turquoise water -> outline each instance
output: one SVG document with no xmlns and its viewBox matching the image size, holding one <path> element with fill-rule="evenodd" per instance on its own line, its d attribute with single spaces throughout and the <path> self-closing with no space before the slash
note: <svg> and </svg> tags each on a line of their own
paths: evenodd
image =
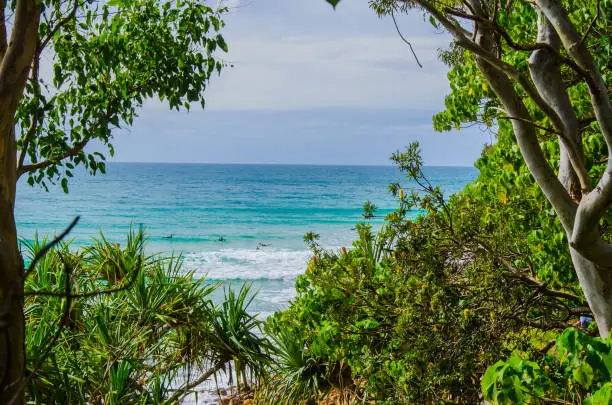
<svg viewBox="0 0 612 405">
<path fill-rule="evenodd" d="M 303 244 L 303 236 L 310 231 L 320 234 L 322 244 L 330 248 L 349 246 L 355 235 L 352 229 L 361 218 L 363 203 L 369 200 L 377 205 L 381 215 L 396 208 L 396 203 L 387 190 L 388 183 L 397 182 L 407 183 L 395 167 L 347 166 L 236 165 L 109 163 L 106 174 L 92 177 L 80 172 L 69 182 L 70 194 L 64 194 L 59 187 L 52 187 L 49 192 L 28 186 L 23 180 L 19 185 L 16 206 L 16 217 L 19 235 L 28 240 L 36 234 L 60 233 L 76 215 L 82 216 L 78 226 L 70 235 L 76 245 L 82 244 L 102 230 L 107 238 L 121 243 L 131 224 L 145 226 L 149 239 L 148 250 L 152 252 L 183 252 L 185 269 L 195 270 L 198 275 L 234 284 L 248 280 L 259 293 L 252 309 L 265 315 L 283 307 L 294 294 L 293 284 L 297 275 L 303 272 L 310 255 Z M 433 184 L 440 185 L 447 194 L 460 190 L 478 174 L 474 168 L 460 167 L 427 167 L 423 170 Z M 259 242 L 270 245 L 257 250 Z M 225 242 L 219 242 L 219 236 L 224 236 Z M 163 238 L 172 233 L 172 239 Z"/>
</svg>

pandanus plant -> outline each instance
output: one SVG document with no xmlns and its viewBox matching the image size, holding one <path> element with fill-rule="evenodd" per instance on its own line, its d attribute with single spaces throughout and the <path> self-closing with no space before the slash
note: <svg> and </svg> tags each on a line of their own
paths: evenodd
<svg viewBox="0 0 612 405">
<path fill-rule="evenodd" d="M 86 247 L 78 249 L 69 242 L 60 242 L 47 251 L 48 240 L 39 238 L 23 242 L 25 254 L 30 262 L 37 258 L 36 266 L 26 281 L 25 291 L 27 367 L 27 396 L 29 401 L 40 404 L 164 404 L 177 403 L 205 380 L 234 366 L 239 384 L 244 387 L 265 378 L 270 358 L 268 354 L 270 343 L 259 333 L 260 321 L 247 310 L 253 298 L 248 287 L 244 287 L 237 293 L 226 291 L 225 302 L 216 307 L 209 297 L 218 286 L 181 269 L 181 256 L 144 256 L 144 231 L 131 230 L 124 246 L 109 241 L 102 235 Z"/>
</svg>

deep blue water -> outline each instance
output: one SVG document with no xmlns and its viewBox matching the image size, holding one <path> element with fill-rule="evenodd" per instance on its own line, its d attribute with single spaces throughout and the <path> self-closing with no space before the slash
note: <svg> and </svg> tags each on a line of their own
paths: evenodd
<svg viewBox="0 0 612 405">
<path fill-rule="evenodd" d="M 102 230 L 107 238 L 121 243 L 131 224 L 145 226 L 149 239 L 148 250 L 155 252 L 179 251 L 183 253 L 185 267 L 216 280 L 251 280 L 260 292 L 254 310 L 268 313 L 283 306 L 293 295 L 293 284 L 297 275 L 303 272 L 310 254 L 304 249 L 303 236 L 310 231 L 320 234 L 322 245 L 330 247 L 348 246 L 354 238 L 353 224 L 361 220 L 362 204 L 369 200 L 376 204 L 381 215 L 396 208 L 396 202 L 386 189 L 391 182 L 407 183 L 395 167 L 346 166 L 236 165 L 109 163 L 106 174 L 93 177 L 79 173 L 69 182 L 70 194 L 64 194 L 60 187 L 52 187 L 49 192 L 30 187 L 23 181 L 19 183 L 16 207 L 18 234 L 28 240 L 37 232 L 41 235 L 61 232 L 77 214 L 82 218 L 72 234 L 75 245 L 83 244 Z M 433 184 L 440 185 L 447 194 L 460 190 L 477 176 L 477 169 L 464 167 L 427 167 L 423 170 Z M 271 245 L 258 250 L 258 241 Z M 173 239 L 164 239 L 167 234 L 173 234 Z M 225 242 L 218 242 L 219 236 L 224 236 Z"/>
</svg>

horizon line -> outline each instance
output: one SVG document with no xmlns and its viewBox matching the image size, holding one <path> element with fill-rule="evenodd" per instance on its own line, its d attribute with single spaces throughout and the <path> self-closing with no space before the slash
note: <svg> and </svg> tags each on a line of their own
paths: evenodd
<svg viewBox="0 0 612 405">
<path fill-rule="evenodd" d="M 106 161 L 107 164 L 112 164 L 116 163 L 123 164 L 156 164 L 179 165 L 233 165 L 237 166 L 241 165 L 246 166 L 306 166 L 331 167 L 396 167 L 391 164 L 348 164 L 340 163 L 336 164 L 326 163 L 287 163 L 265 162 L 163 162 L 141 161 L 116 161 Z M 424 164 L 423 167 L 437 167 L 460 168 L 476 168 L 472 165 L 433 164 Z"/>
</svg>

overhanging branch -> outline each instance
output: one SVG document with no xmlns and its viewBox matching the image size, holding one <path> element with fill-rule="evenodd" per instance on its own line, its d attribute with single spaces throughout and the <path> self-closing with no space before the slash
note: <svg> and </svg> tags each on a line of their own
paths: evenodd
<svg viewBox="0 0 612 405">
<path fill-rule="evenodd" d="M 63 160 L 70 157 L 74 156 L 80 153 L 88 143 L 89 139 L 85 139 L 75 144 L 70 148 L 61 154 L 56 157 L 46 160 L 39 162 L 21 166 L 17 172 L 18 178 L 25 173 L 28 173 L 37 170 L 43 169 L 54 164 L 58 163 Z"/>
</svg>

